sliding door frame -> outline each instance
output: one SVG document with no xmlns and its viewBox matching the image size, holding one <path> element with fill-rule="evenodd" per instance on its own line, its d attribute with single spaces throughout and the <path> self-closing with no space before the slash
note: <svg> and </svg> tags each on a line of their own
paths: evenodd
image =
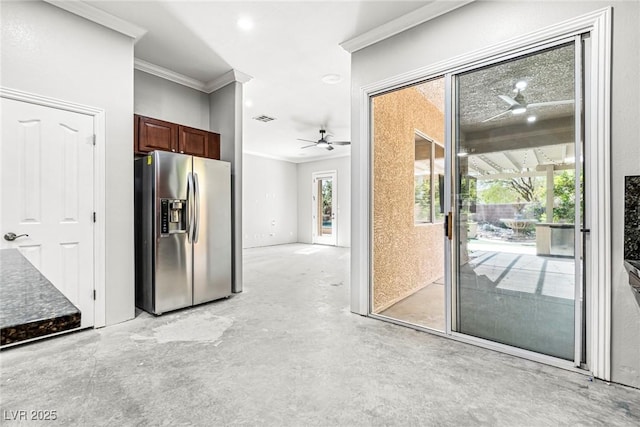
<svg viewBox="0 0 640 427">
<path fill-rule="evenodd" d="M 361 87 L 359 108 L 362 113 L 359 130 L 361 143 L 358 148 L 360 159 L 367 159 L 360 166 L 358 175 L 354 177 L 362 187 L 370 190 L 361 193 L 359 202 L 369 211 L 365 221 L 356 221 L 353 227 L 358 227 L 360 239 L 354 243 L 364 255 L 354 267 L 357 272 L 352 289 L 352 311 L 373 317 L 372 308 L 373 265 L 372 261 L 373 213 L 372 207 L 373 195 L 372 119 L 371 98 L 382 93 L 445 75 L 445 142 L 450 152 L 454 133 L 451 108 L 453 91 L 452 77 L 461 70 L 475 68 L 480 65 L 523 55 L 529 51 L 587 34 L 590 40 L 586 45 L 585 55 L 591 59 L 585 74 L 590 77 L 585 90 L 584 111 L 585 123 L 584 128 L 585 150 L 590 156 L 586 157 L 584 167 L 589 173 L 584 186 L 593 190 L 585 201 L 585 209 L 589 214 L 583 226 L 592 231 L 584 237 L 588 248 L 584 255 L 587 305 L 586 310 L 586 370 L 599 379 L 610 380 L 611 352 L 611 232 L 610 155 L 611 21 L 612 9 L 608 7 L 575 18 L 468 54 L 463 55 L 365 86 Z M 453 339 L 563 368 L 577 370 L 572 362 L 453 332 L 451 321 L 454 317 L 453 309 L 455 298 L 451 291 L 454 287 L 452 270 L 444 272 L 450 284 L 445 294 L 447 309 L 447 319 L 445 335 Z M 448 169 L 445 184 L 445 194 L 452 194 L 452 169 Z M 452 241 L 445 242 L 448 267 L 455 265 L 455 259 L 450 258 Z M 450 212 L 452 200 L 447 199 L 445 206 Z M 452 168 L 448 160 L 447 167 Z"/>
</svg>

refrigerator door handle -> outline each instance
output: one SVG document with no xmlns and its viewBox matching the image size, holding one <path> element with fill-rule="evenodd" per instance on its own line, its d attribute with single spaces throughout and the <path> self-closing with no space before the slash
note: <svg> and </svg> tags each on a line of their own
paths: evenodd
<svg viewBox="0 0 640 427">
<path fill-rule="evenodd" d="M 198 177 L 198 173 L 193 173 L 194 181 L 194 187 L 195 193 L 194 191 L 195 207 L 195 220 L 193 236 L 193 242 L 196 243 L 198 242 L 199 233 L 200 211 L 200 194 Z"/>
<path fill-rule="evenodd" d="M 193 240 L 194 224 L 194 216 L 193 199 L 194 191 L 193 176 L 190 171 L 187 176 L 187 198 L 188 220 L 187 240 L 190 244 Z"/>
</svg>

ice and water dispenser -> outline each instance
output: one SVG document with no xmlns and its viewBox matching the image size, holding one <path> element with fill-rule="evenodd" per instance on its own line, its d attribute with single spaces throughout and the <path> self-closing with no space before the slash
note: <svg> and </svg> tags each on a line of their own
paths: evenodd
<svg viewBox="0 0 640 427">
<path fill-rule="evenodd" d="M 187 205 L 186 200 L 178 199 L 161 199 L 161 235 L 167 235 L 176 233 L 187 232 Z"/>
</svg>

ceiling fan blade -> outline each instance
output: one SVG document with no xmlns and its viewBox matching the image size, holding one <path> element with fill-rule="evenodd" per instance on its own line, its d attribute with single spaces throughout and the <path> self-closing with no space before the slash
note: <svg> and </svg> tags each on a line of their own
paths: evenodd
<svg viewBox="0 0 640 427">
<path fill-rule="evenodd" d="M 490 121 L 499 117 L 510 112 L 510 110 L 507 110 L 500 113 L 482 121 L 482 123 L 484 123 Z"/>
<path fill-rule="evenodd" d="M 352 143 L 349 141 L 330 141 L 329 143 L 333 145 L 349 145 Z"/>
<path fill-rule="evenodd" d="M 517 101 L 510 97 L 505 95 L 498 95 L 498 97 L 507 103 L 511 106 L 520 105 Z"/>
<path fill-rule="evenodd" d="M 575 100 L 560 100 L 558 101 L 551 101 L 536 103 L 532 103 L 527 105 L 527 107 L 537 107 L 541 106 L 560 105 L 573 104 Z"/>
<path fill-rule="evenodd" d="M 317 143 L 317 141 L 309 140 L 305 139 L 297 138 L 297 140 L 306 142 L 315 143 L 313 144 Z"/>
<path fill-rule="evenodd" d="M 330 145 L 329 145 L 325 148 L 329 151 L 334 150 L 334 149 L 335 148 Z"/>
<path fill-rule="evenodd" d="M 302 149 L 307 148 L 314 147 L 316 146 L 315 142 L 314 144 L 308 145 L 301 147 L 300 148 Z"/>
</svg>

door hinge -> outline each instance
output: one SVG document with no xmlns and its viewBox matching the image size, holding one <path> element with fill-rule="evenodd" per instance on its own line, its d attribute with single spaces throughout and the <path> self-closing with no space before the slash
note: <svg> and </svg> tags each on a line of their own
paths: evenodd
<svg viewBox="0 0 640 427">
<path fill-rule="evenodd" d="M 92 140 L 94 147 L 96 144 L 97 137 L 96 134 L 93 134 L 92 136 Z"/>
<path fill-rule="evenodd" d="M 94 288 L 93 293 L 93 300 L 96 300 L 96 291 Z"/>
<path fill-rule="evenodd" d="M 96 221 L 96 212 L 93 212 L 93 216 L 92 216 L 94 224 Z"/>
</svg>

